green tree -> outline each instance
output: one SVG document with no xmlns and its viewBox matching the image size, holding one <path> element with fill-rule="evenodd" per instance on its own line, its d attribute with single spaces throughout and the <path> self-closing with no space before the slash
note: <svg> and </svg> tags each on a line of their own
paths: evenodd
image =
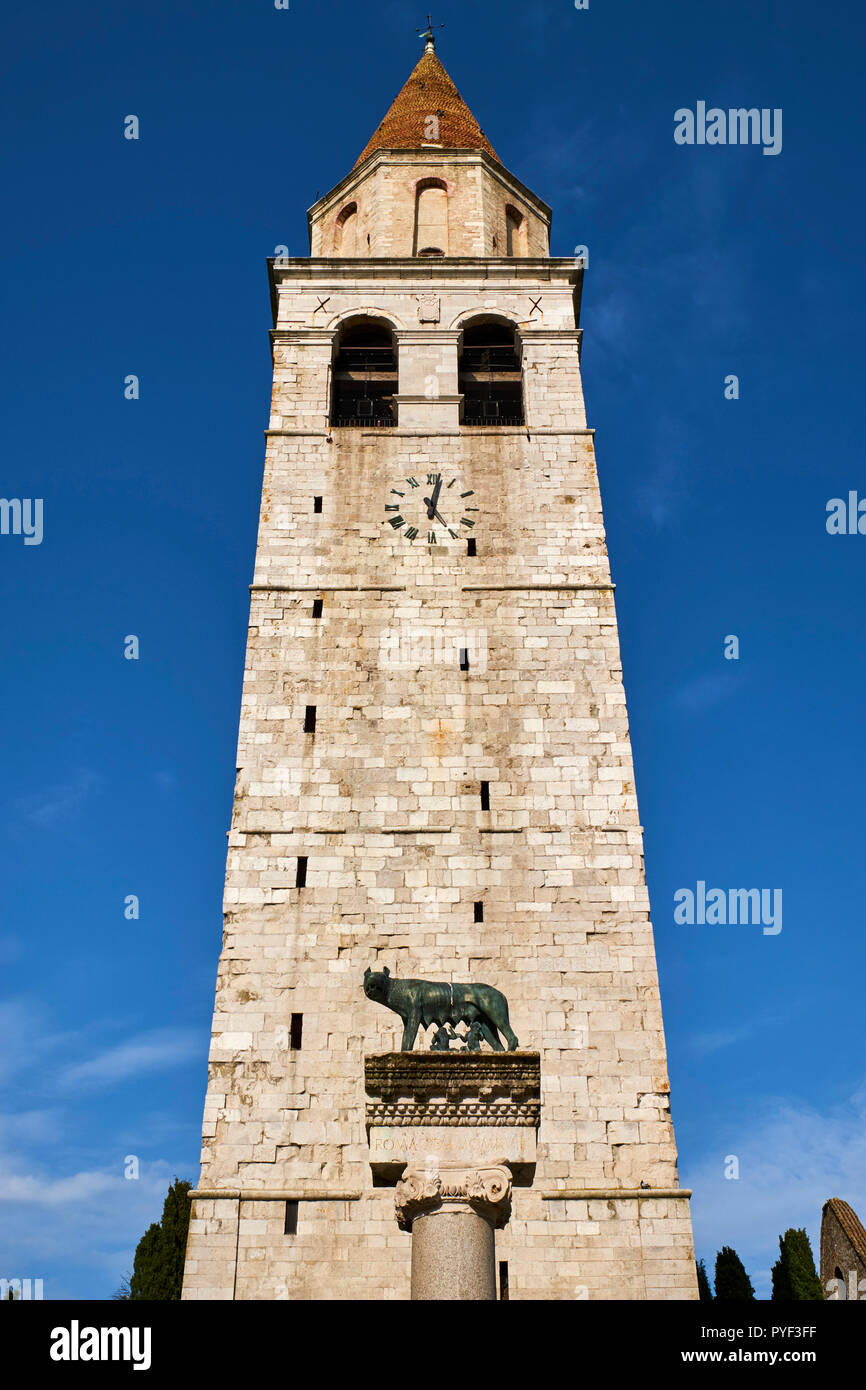
<svg viewBox="0 0 866 1390">
<path fill-rule="evenodd" d="M 700 1260 L 696 1266 L 700 1301 L 713 1301 L 713 1295 L 706 1269 L 704 1260 Z"/>
<path fill-rule="evenodd" d="M 132 1274 L 130 1280 L 130 1300 L 153 1300 L 159 1296 L 154 1291 L 159 1281 L 159 1272 L 162 1256 L 162 1237 L 161 1228 L 158 1223 L 152 1223 L 138 1243 L 135 1253 Z"/>
<path fill-rule="evenodd" d="M 790 1228 L 779 1238 L 780 1256 L 772 1271 L 772 1301 L 823 1301 L 824 1293 L 815 1266 L 811 1245 L 804 1228 Z"/>
<path fill-rule="evenodd" d="M 141 1301 L 171 1301 L 180 1299 L 188 1228 L 190 1203 L 187 1197 L 191 1184 L 175 1179 L 166 1196 L 161 1221 L 150 1226 L 140 1240 L 135 1253 L 133 1270 L 129 1283 L 129 1299 Z"/>
<path fill-rule="evenodd" d="M 715 1269 L 715 1300 L 720 1301 L 739 1301 L 755 1299 L 754 1289 L 741 1261 L 733 1248 L 725 1246 L 717 1253 Z"/>
</svg>

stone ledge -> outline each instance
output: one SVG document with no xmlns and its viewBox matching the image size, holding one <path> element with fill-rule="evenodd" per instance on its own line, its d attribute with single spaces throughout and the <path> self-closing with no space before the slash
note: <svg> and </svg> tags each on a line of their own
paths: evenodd
<svg viewBox="0 0 866 1390">
<path fill-rule="evenodd" d="M 409 1116 L 414 1111 L 440 1110 L 443 1104 L 456 1112 L 469 1102 L 474 1102 L 473 1124 L 485 1123 L 481 1115 L 488 1111 L 494 1124 L 504 1105 L 521 1109 L 540 1102 L 540 1053 L 532 1051 L 494 1052 L 431 1052 L 416 1051 L 375 1054 L 365 1057 L 365 1088 L 377 1111 L 400 1107 L 406 1118 L 388 1123 L 413 1123 Z"/>
<path fill-rule="evenodd" d="M 542 1191 L 540 1195 L 543 1201 L 572 1200 L 607 1200 L 683 1199 L 688 1201 L 692 1194 L 692 1189 L 670 1188 L 639 1188 L 635 1189 L 625 1188 L 571 1188 L 567 1189 Z"/>
<path fill-rule="evenodd" d="M 336 1191 L 323 1189 L 301 1188 L 278 1190 L 271 1189 L 263 1190 L 250 1188 L 234 1189 L 193 1189 L 188 1192 L 188 1199 L 251 1201 L 357 1201 L 362 1199 L 363 1194 L 359 1191 Z"/>
</svg>

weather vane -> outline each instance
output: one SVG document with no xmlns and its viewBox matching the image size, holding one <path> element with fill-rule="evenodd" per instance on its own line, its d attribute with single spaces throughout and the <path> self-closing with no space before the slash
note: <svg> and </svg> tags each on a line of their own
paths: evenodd
<svg viewBox="0 0 866 1390">
<path fill-rule="evenodd" d="M 435 39 L 433 31 L 436 28 L 442 28 L 446 27 L 444 23 L 436 26 L 432 25 L 431 17 L 428 13 L 427 20 L 427 30 L 417 30 L 419 36 L 427 40 L 427 47 L 435 50 Z"/>
</svg>

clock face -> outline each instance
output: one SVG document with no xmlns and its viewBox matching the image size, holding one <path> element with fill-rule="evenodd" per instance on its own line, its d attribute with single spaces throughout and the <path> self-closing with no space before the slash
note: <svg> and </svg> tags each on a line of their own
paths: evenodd
<svg viewBox="0 0 866 1390">
<path fill-rule="evenodd" d="M 474 535 L 475 514 L 479 512 L 474 491 L 465 489 L 457 476 L 438 472 L 429 472 L 419 477 L 408 476 L 399 480 L 390 490 L 383 523 L 389 525 L 407 541 L 431 546 L 448 544 Z"/>
</svg>

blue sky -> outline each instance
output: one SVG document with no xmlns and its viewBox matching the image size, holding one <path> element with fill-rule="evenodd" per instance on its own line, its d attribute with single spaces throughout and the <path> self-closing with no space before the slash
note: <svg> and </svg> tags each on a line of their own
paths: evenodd
<svg viewBox="0 0 866 1390">
<path fill-rule="evenodd" d="M 396 3 L 294 0 L 286 13 L 265 0 L 64 5 L 51 0 L 5 16 L 0 243 L 6 268 L 2 360 L 3 496 L 45 499 L 43 544 L 0 535 L 3 745 L 0 952 L 0 1274 L 45 1279 L 45 1297 L 106 1297 L 118 1284 L 173 1175 L 196 1179 L 246 625 L 270 384 L 266 260 L 278 243 L 307 255 L 306 208 L 348 171 L 419 55 L 424 12 Z M 764 1297 L 780 1230 L 806 1224 L 815 1242 L 822 1201 L 835 1194 L 866 1215 L 866 1066 L 863 1051 L 864 536 L 828 536 L 827 500 L 866 488 L 860 402 L 866 349 L 854 308 L 863 291 L 862 52 L 866 22 L 857 7 L 790 0 L 732 0 L 723 7 L 595 0 L 581 13 L 567 0 L 441 2 L 439 53 L 505 163 L 554 208 L 553 254 L 590 248 L 583 307 L 585 391 L 594 426 L 622 638 L 683 1181 L 693 1187 L 696 1248 L 710 1265 L 720 1244 L 734 1244 Z M 783 151 L 674 144 L 674 111 L 700 102 L 783 109 Z M 697 884 L 783 890 L 783 930 L 675 924 L 673 893 Z M 125 635 L 140 636 L 140 661 L 123 660 Z M 141 399 L 123 400 L 126 374 L 141 377 Z M 141 139 L 123 140 L 123 118 L 139 115 Z M 123 1180 L 125 1155 L 140 1157 L 140 1179 Z M 124 919 L 125 895 L 140 896 L 140 920 Z M 740 637 L 740 660 L 723 659 L 726 635 Z M 739 375 L 740 399 L 724 400 L 727 374 Z M 726 1156 L 739 1158 L 739 1180 L 724 1179 Z"/>
</svg>

